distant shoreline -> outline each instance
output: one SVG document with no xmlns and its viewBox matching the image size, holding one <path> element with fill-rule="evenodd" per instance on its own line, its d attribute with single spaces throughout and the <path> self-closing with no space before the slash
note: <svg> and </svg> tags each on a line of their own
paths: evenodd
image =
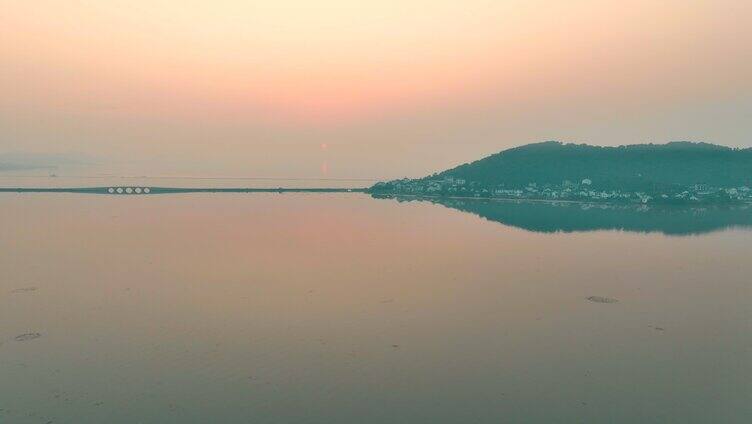
<svg viewBox="0 0 752 424">
<path fill-rule="evenodd" d="M 404 199 L 432 201 L 449 200 L 491 201 L 498 202 L 520 202 L 550 204 L 609 205 L 654 206 L 705 206 L 735 204 L 752 204 L 752 201 L 745 201 L 729 203 L 721 202 L 708 202 L 693 204 L 673 204 L 657 202 L 648 204 L 602 200 L 598 201 L 586 200 L 524 198 L 506 197 L 460 196 L 390 193 L 374 193 L 368 188 L 237 188 L 187 188 L 165 187 L 139 186 L 79 187 L 0 187 L 0 193 L 59 193 L 92 194 L 119 196 L 130 196 L 164 194 L 219 193 L 353 193 L 368 194 L 375 198 L 382 199 Z"/>
<path fill-rule="evenodd" d="M 573 200 L 551 199 L 527 198 L 503 197 L 462 196 L 428 195 L 377 193 L 370 193 L 376 197 L 388 199 L 409 198 L 417 200 L 452 199 L 453 200 L 478 200 L 508 202 L 526 202 L 552 204 L 570 204 L 611 205 L 650 206 L 675 206 L 682 207 L 691 206 L 726 205 L 752 204 L 752 201 L 748 201 L 730 202 L 726 203 L 722 202 L 709 202 L 692 204 L 686 203 L 680 203 L 682 204 L 657 202 L 651 203 L 623 202 L 603 200 L 596 201 L 590 200 Z"/>
<path fill-rule="evenodd" d="M 418 200 L 425 199 L 441 199 L 464 200 L 485 200 L 502 201 L 527 202 L 550 203 L 563 203 L 586 204 L 592 204 L 607 203 L 618 204 L 618 202 L 596 202 L 580 200 L 559 200 L 545 199 L 523 198 L 486 197 L 466 196 L 453 196 L 431 195 L 392 194 L 379 194 L 374 195 L 377 197 L 384 198 L 397 198 L 410 197 Z"/>
</svg>

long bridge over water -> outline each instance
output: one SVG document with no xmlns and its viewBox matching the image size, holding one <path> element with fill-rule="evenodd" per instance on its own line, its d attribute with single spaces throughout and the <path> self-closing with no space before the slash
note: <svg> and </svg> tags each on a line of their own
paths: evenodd
<svg viewBox="0 0 752 424">
<path fill-rule="evenodd" d="M 168 194 L 197 193 L 340 193 L 367 192 L 366 188 L 185 188 L 142 186 L 130 185 L 125 186 L 84 187 L 72 188 L 44 188 L 24 187 L 0 188 L 0 193 L 4 192 L 21 193 L 69 193 L 111 195 L 145 195 Z"/>
</svg>

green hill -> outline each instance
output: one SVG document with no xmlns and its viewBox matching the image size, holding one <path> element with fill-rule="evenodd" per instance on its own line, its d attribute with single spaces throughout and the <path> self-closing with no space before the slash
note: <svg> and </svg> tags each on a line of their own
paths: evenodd
<svg viewBox="0 0 752 424">
<path fill-rule="evenodd" d="M 690 188 L 706 195 L 710 192 L 736 193 L 735 188 L 746 188 L 752 186 L 752 149 L 738 149 L 705 143 L 675 142 L 664 144 L 645 144 L 614 147 L 605 147 L 549 141 L 514 148 L 427 177 L 414 180 L 398 180 L 378 184 L 370 189 L 375 193 L 422 194 L 471 194 L 476 196 L 491 197 L 495 194 L 525 189 L 525 197 L 544 197 L 543 190 L 560 194 L 566 189 L 567 193 L 589 192 L 630 193 L 642 192 L 665 197 L 676 196 Z"/>
<path fill-rule="evenodd" d="M 654 184 L 687 186 L 697 184 L 720 186 L 752 185 L 752 149 L 736 149 L 703 143 L 676 142 L 660 145 L 647 144 L 612 147 L 566 144 L 553 141 L 528 145 L 503 151 L 480 160 L 442 172 L 438 176 L 460 178 L 486 185 L 522 186 L 532 182 L 539 184 L 560 184 L 565 180 L 578 182 L 589 178 L 596 187 L 606 189 L 648 189 Z"/>
</svg>

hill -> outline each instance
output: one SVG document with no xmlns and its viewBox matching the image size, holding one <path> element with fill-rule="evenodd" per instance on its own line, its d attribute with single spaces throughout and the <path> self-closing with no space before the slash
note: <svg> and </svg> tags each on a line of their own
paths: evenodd
<svg viewBox="0 0 752 424">
<path fill-rule="evenodd" d="M 752 185 L 752 149 L 738 149 L 705 143 L 675 142 L 664 144 L 644 144 L 613 147 L 605 147 L 549 141 L 514 148 L 423 178 L 412 180 L 398 180 L 378 184 L 370 189 L 374 192 L 406 194 L 462 195 L 467 194 L 484 197 L 582 197 L 601 198 L 605 195 L 608 200 L 621 199 L 642 199 L 647 198 L 678 199 L 702 196 L 716 200 L 727 197 L 735 198 Z"/>
</svg>

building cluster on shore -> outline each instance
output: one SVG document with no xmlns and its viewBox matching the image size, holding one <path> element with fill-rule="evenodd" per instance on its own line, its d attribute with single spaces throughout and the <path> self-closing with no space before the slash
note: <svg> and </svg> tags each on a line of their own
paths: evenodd
<svg viewBox="0 0 752 424">
<path fill-rule="evenodd" d="M 669 189 L 625 190 L 601 188 L 588 177 L 576 182 L 566 180 L 558 184 L 539 184 L 534 181 L 519 187 L 502 186 L 490 187 L 474 182 L 469 182 L 462 178 L 445 177 L 440 179 L 401 179 L 378 183 L 369 190 L 374 194 L 385 194 L 423 196 L 472 197 L 487 198 L 546 200 L 562 200 L 595 202 L 654 203 L 709 203 L 732 202 L 752 202 L 752 190 L 749 186 L 731 187 L 714 187 L 702 184 L 696 184 L 685 187 L 673 187 Z"/>
</svg>

